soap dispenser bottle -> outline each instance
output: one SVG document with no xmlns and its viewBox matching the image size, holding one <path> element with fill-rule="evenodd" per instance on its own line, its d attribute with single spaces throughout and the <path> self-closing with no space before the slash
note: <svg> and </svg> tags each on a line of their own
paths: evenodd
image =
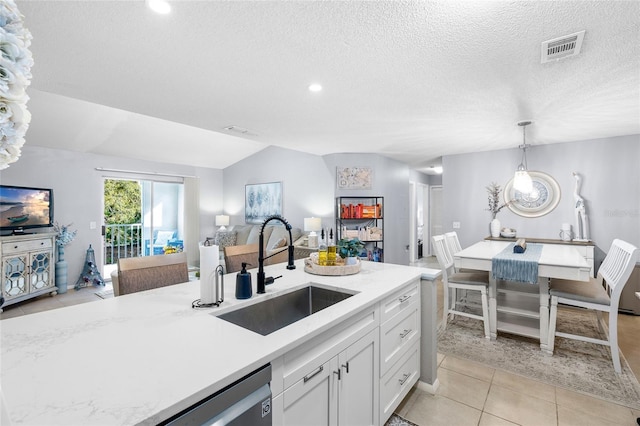
<svg viewBox="0 0 640 426">
<path fill-rule="evenodd" d="M 236 299 L 247 299 L 252 297 L 252 289 L 251 274 L 246 271 L 247 262 L 243 262 L 241 271 L 237 273 L 236 280 Z"/>
</svg>

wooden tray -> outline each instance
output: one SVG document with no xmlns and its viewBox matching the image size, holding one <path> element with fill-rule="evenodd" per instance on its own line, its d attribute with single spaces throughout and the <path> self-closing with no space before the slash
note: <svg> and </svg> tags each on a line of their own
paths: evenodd
<svg viewBox="0 0 640 426">
<path fill-rule="evenodd" d="M 352 265 L 323 266 L 317 264 L 316 265 L 310 257 L 305 259 L 305 263 L 304 268 L 305 272 L 317 275 L 332 276 L 340 276 L 357 274 L 360 270 L 361 266 L 361 261 L 358 259 L 356 264 Z"/>
</svg>

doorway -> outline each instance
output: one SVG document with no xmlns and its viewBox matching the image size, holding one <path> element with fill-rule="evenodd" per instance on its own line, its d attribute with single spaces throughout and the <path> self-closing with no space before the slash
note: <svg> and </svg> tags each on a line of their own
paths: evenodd
<svg viewBox="0 0 640 426">
<path fill-rule="evenodd" d="M 443 234 L 444 227 L 442 221 L 442 194 L 443 190 L 442 185 L 434 185 L 429 188 L 429 234 L 427 237 L 430 242 L 431 236 Z M 431 245 L 428 243 L 429 252 L 431 254 Z"/>
<path fill-rule="evenodd" d="M 416 262 L 428 254 L 428 230 L 426 226 L 429 216 L 429 186 L 421 183 L 410 182 L 410 246 L 410 262 Z"/>
</svg>

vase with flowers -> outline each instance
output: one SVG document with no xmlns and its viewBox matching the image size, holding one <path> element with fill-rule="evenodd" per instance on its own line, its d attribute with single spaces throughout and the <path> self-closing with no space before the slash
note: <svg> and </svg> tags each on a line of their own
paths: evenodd
<svg viewBox="0 0 640 426">
<path fill-rule="evenodd" d="M 58 259 L 55 265 L 55 283 L 59 294 L 64 294 L 67 290 L 67 263 L 64 257 L 65 253 L 65 246 L 73 241 L 76 235 L 77 230 L 72 231 L 69 229 L 72 224 L 64 225 L 60 225 L 55 221 L 53 228 L 57 232 L 56 241 L 56 245 L 58 249 Z"/>
<path fill-rule="evenodd" d="M 486 188 L 488 195 L 488 208 L 487 210 L 491 212 L 492 216 L 492 220 L 490 223 L 490 235 L 495 238 L 500 236 L 501 223 L 497 218 L 497 213 L 499 213 L 503 208 L 508 206 L 510 202 L 500 204 L 500 193 L 502 189 L 499 184 L 493 182 Z"/>
</svg>

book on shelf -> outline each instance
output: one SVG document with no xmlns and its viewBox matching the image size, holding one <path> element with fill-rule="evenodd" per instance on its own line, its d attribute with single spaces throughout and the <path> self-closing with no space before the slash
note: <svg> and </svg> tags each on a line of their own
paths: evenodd
<svg viewBox="0 0 640 426">
<path fill-rule="evenodd" d="M 341 218 L 344 219 L 375 218 L 382 218 L 382 207 L 380 204 L 372 205 L 365 205 L 360 203 L 358 204 L 341 204 L 340 210 Z"/>
</svg>

